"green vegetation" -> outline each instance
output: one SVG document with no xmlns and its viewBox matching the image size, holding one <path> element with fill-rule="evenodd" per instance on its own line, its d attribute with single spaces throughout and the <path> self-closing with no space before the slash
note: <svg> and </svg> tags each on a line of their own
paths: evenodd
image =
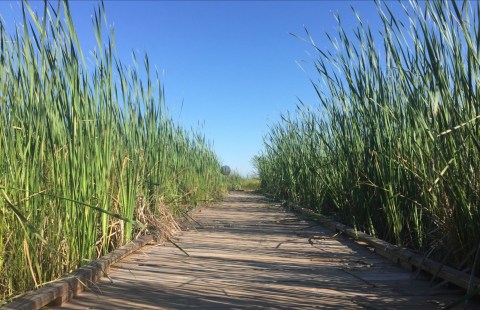
<svg viewBox="0 0 480 310">
<path fill-rule="evenodd" d="M 246 177 L 248 178 L 243 178 L 241 181 L 241 189 L 249 191 L 259 191 L 260 189 L 260 180 L 259 178 L 251 177 Z"/>
<path fill-rule="evenodd" d="M 133 54 L 134 66 L 128 67 L 121 63 L 116 55 L 113 34 L 105 35 L 106 17 L 101 7 L 94 12 L 93 23 L 98 46 L 86 61 L 77 38 L 70 14 L 68 3 L 60 1 L 54 10 L 47 3 L 42 16 L 37 16 L 25 2 L 23 6 L 23 27 L 19 26 L 13 35 L 9 35 L 0 22 L 0 271 L 0 298 L 4 299 L 46 283 L 123 244 L 149 229 L 145 216 L 160 216 L 158 209 L 165 205 L 195 204 L 199 201 L 207 201 L 220 197 L 226 188 L 225 177 L 220 174 L 220 163 L 203 136 L 195 132 L 189 132 L 174 124 L 168 114 L 163 99 L 163 91 L 157 79 L 152 82 L 148 56 L 144 57 L 145 80 Z"/>
<path fill-rule="evenodd" d="M 242 178 L 240 174 L 236 171 L 233 171 L 227 176 L 226 177 L 227 186 L 228 190 L 239 190 L 243 189 L 241 187 Z"/>
<path fill-rule="evenodd" d="M 260 179 L 253 177 L 243 177 L 236 171 L 235 171 L 226 177 L 227 188 L 230 190 L 237 190 L 258 191 L 260 188 Z"/>
<path fill-rule="evenodd" d="M 338 37 L 327 35 L 336 50 L 332 51 L 317 46 L 307 30 L 307 35 L 318 54 L 315 64 L 320 78 L 317 82 L 312 81 L 322 105 L 313 109 L 300 104 L 295 114 L 285 114 L 264 139 L 264 152 L 255 158 L 263 190 L 280 198 L 303 204 L 398 245 L 409 246 L 437 259 L 445 258 L 447 263 L 462 269 L 477 266 L 475 273 L 480 274 L 478 266 L 480 238 L 480 30 L 479 24 L 480 2 L 465 2 L 459 7 L 459 2 L 429 1 L 403 6 L 407 24 L 400 22 L 399 12 L 392 13 L 385 3 L 378 4 L 378 11 L 383 23 L 383 45 L 374 40 L 373 33 L 359 18 L 359 27 L 348 35 L 341 26 L 340 17 Z"/>
</svg>

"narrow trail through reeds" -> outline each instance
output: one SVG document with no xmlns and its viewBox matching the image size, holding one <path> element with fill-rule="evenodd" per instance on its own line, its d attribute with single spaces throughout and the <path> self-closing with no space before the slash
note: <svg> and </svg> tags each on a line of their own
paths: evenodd
<svg viewBox="0 0 480 310">
<path fill-rule="evenodd" d="M 440 309 L 462 298 L 465 291 L 438 287 L 422 274 L 409 272 L 374 253 L 367 248 L 314 222 L 287 211 L 282 205 L 270 202 L 262 196 L 247 192 L 232 192 L 225 201 L 203 209 L 195 214 L 194 219 L 181 234 L 176 235 L 176 242 L 189 256 L 170 243 L 150 245 L 112 266 L 109 277 L 71 301 L 56 309 L 175 309 L 198 308 L 204 309 L 261 307 L 278 309 L 309 308 L 334 309 Z M 474 309 L 480 305 L 479 301 L 472 300 L 466 309 Z"/>
</svg>

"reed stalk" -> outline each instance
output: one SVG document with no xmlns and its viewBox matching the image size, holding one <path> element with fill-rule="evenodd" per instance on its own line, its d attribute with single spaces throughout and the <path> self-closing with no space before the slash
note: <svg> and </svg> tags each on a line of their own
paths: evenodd
<svg viewBox="0 0 480 310">
<path fill-rule="evenodd" d="M 381 22 L 381 45 L 374 35 L 379 29 L 372 29 L 364 23 L 356 12 L 358 27 L 351 32 L 344 30 L 339 16 L 337 35 L 327 34 L 333 48 L 317 45 L 307 30 L 306 34 L 317 54 L 314 64 L 319 78 L 311 81 L 321 103 L 318 107 L 306 107 L 300 103 L 295 113 L 286 113 L 264 138 L 264 150 L 255 159 L 263 189 L 279 198 L 301 203 L 398 245 L 411 247 L 439 259 L 449 252 L 448 263 L 458 267 L 467 256 L 467 265 L 473 268 L 474 257 L 468 257 L 480 242 L 480 83 L 480 53 L 479 2 L 414 1 L 409 4 L 403 3 L 376 2 Z M 478 266 L 474 273 L 479 274 Z"/>
<path fill-rule="evenodd" d="M 40 15 L 33 11 L 27 2 L 22 3 L 23 21 L 11 35 L 0 21 L 0 294 L 2 300 L 53 280 L 133 239 L 136 235 L 159 229 L 142 220 L 145 212 L 159 216 L 157 207 L 170 201 L 170 207 L 187 204 L 192 206 L 199 202 L 220 197 L 225 189 L 226 179 L 220 174 L 220 162 L 201 133 L 184 129 L 174 123 L 164 102 L 164 92 L 157 75 L 151 72 L 148 58 L 145 54 L 143 69 L 139 65 L 125 66 L 116 55 L 113 30 L 105 35 L 107 22 L 102 3 L 93 13 L 93 26 L 98 45 L 87 59 L 78 39 L 70 13 L 68 2 L 58 1 L 58 8 L 46 2 Z"/>
</svg>

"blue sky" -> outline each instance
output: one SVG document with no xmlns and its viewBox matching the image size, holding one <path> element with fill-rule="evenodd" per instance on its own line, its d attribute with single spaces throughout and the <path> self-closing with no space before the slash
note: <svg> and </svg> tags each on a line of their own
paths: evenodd
<svg viewBox="0 0 480 310">
<path fill-rule="evenodd" d="M 106 1 L 105 5 L 108 21 L 114 28 L 118 53 L 124 64 L 132 64 L 131 53 L 134 49 L 141 58 L 144 53 L 148 54 L 151 65 L 158 67 L 166 95 L 166 103 L 174 119 L 188 129 L 200 127 L 222 161 L 245 176 L 255 172 L 250 159 L 262 150 L 262 138 L 268 131 L 271 124 L 279 119 L 280 114 L 294 109 L 299 99 L 309 105 L 317 105 L 319 101 L 308 79 L 316 79 L 311 54 L 316 55 L 310 44 L 289 34 L 305 35 L 304 26 L 308 29 L 320 46 L 330 47 L 324 32 L 336 35 L 337 23 L 333 14 L 339 14 L 347 31 L 356 27 L 357 21 L 351 9 L 352 5 L 374 29 L 378 20 L 374 1 L 162 1 Z M 76 1 L 70 3 L 75 25 L 85 54 L 96 46 L 91 19 L 97 1 Z M 20 5 L 18 1 L 1 1 L 0 13 L 7 26 L 11 26 L 14 19 L 20 21 Z M 41 7 L 41 2 L 35 2 L 34 6 Z"/>
</svg>

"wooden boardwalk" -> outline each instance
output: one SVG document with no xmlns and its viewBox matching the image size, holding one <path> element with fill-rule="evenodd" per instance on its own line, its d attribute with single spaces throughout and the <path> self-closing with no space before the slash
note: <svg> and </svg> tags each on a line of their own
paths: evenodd
<svg viewBox="0 0 480 310">
<path fill-rule="evenodd" d="M 186 255 L 170 243 L 149 245 L 112 266 L 109 278 L 104 278 L 98 285 L 58 309 L 182 309 L 189 308 L 210 309 L 271 308 L 280 309 L 303 308 L 336 309 L 440 309 L 461 297 L 460 292 L 443 288 L 434 289 L 427 278 L 404 270 L 351 240 L 338 235 L 314 222 L 296 216 L 254 194 L 239 192 L 234 192 L 224 202 L 202 210 L 195 215 L 196 223 L 192 221 L 189 229 L 178 235 L 178 243 L 190 256 Z M 468 309 L 479 309 L 480 305 L 470 302 Z"/>
</svg>

